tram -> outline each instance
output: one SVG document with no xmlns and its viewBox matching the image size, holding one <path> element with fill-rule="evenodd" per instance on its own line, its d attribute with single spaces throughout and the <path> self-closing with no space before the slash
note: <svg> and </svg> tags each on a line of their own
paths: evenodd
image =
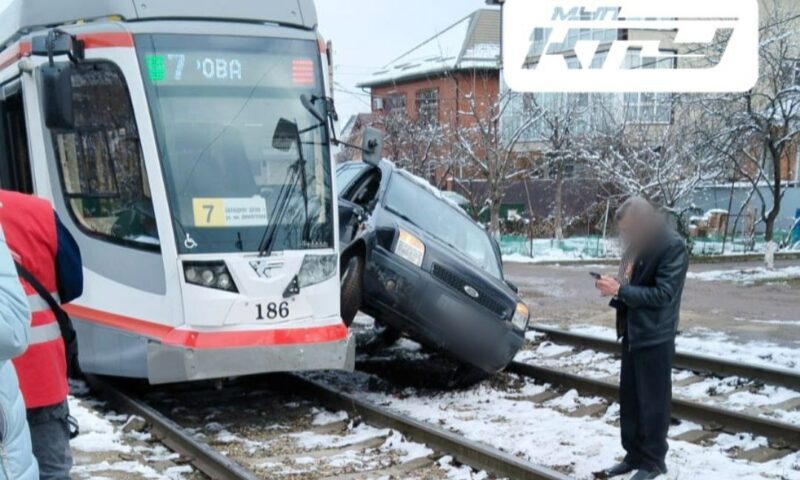
<svg viewBox="0 0 800 480">
<path fill-rule="evenodd" d="M 270 372 L 354 368 L 354 339 L 340 315 L 337 199 L 332 185 L 330 51 L 319 35 L 313 0 L 152 1 L 124 0 L 8 0 L 0 10 L 0 181 L 2 188 L 35 194 L 51 200 L 58 215 L 80 244 L 84 261 L 85 295 L 66 308 L 78 332 L 81 368 L 87 373 L 146 379 L 154 385 Z"/>
</svg>

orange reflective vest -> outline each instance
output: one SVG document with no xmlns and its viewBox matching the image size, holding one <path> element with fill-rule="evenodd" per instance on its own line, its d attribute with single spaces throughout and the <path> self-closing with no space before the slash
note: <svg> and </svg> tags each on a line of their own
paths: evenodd
<svg viewBox="0 0 800 480">
<path fill-rule="evenodd" d="M 19 379 L 20 388 L 28 409 L 57 405 L 64 401 L 68 393 L 67 370 L 64 344 L 56 317 L 43 298 L 38 295 L 33 287 L 20 278 L 30 306 L 32 320 L 28 348 L 23 355 L 13 360 Z M 56 256 L 58 249 L 58 239 L 55 215 L 49 202 L 33 196 L 0 190 L 0 223 L 5 233 L 7 243 L 14 259 L 24 267 L 58 300 L 56 267 Z"/>
</svg>

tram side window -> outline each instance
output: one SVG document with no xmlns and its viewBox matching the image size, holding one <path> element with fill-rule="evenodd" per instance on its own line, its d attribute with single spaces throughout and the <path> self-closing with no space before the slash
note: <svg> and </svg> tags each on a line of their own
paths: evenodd
<svg viewBox="0 0 800 480">
<path fill-rule="evenodd" d="M 27 138 L 27 131 L 21 90 L 19 80 L 6 85 L 0 86 L 0 127 L 0 187 L 7 190 L 11 190 L 23 193 L 33 193 L 33 188 Z"/>
<path fill-rule="evenodd" d="M 75 123 L 74 129 L 54 131 L 55 150 L 58 157 L 64 194 L 74 217 L 82 229 L 93 235 L 104 237 L 110 240 L 148 248 L 157 248 L 159 243 L 151 195 L 129 93 L 123 76 L 116 66 L 107 62 L 74 65 L 72 76 Z"/>
</svg>

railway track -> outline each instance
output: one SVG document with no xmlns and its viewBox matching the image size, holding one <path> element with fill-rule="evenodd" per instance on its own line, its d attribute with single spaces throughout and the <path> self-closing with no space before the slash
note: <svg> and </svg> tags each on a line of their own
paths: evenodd
<svg viewBox="0 0 800 480">
<path fill-rule="evenodd" d="M 706 430 L 733 433 L 749 433 L 769 438 L 771 446 L 780 449 L 800 449 L 800 426 L 764 417 L 678 397 L 674 397 L 672 403 L 673 416 L 703 425 Z M 752 380 L 788 387 L 800 387 L 800 377 L 795 372 L 734 363 L 714 358 L 681 353 L 676 355 L 676 368 L 722 377 L 739 376 Z M 611 401 L 618 399 L 618 384 L 607 379 L 592 378 L 560 369 L 520 362 L 512 362 L 507 371 L 558 387 L 577 390 L 581 394 L 603 397 Z M 584 335 L 536 326 L 535 330 L 546 335 L 547 339 L 554 343 L 602 352 L 616 354 L 620 348 L 618 343 L 598 337 Z"/>
<path fill-rule="evenodd" d="M 786 369 L 749 365 L 706 356 L 677 352 L 674 360 L 676 368 L 690 370 L 701 373 L 709 373 L 719 377 L 732 376 L 739 376 L 800 391 L 800 373 Z M 620 344 L 610 339 L 589 335 L 584 335 L 557 329 L 538 326 L 533 326 L 532 330 L 546 335 L 548 339 L 556 343 L 608 353 L 617 354 L 620 348 Z"/>
<path fill-rule="evenodd" d="M 96 377 L 87 378 L 91 388 L 118 410 L 144 418 L 153 433 L 166 445 L 187 459 L 201 472 L 213 479 L 300 478 L 362 479 L 386 476 L 435 478 L 444 477 L 438 458 L 449 457 L 462 464 L 498 477 L 539 480 L 569 480 L 567 476 L 556 471 L 532 464 L 498 450 L 466 439 L 437 427 L 388 410 L 309 379 L 293 375 L 275 375 L 248 379 L 236 389 L 198 391 L 194 389 L 161 392 L 153 398 L 143 398 L 130 392 L 121 384 Z M 333 417 L 330 422 L 299 422 L 299 428 L 278 426 L 263 417 L 302 418 L 309 416 L 305 406 L 298 407 L 297 399 L 309 399 L 331 412 L 346 412 L 348 421 Z M 381 445 L 386 443 L 388 432 L 398 432 L 409 441 L 424 445 L 431 452 L 407 462 L 398 462 L 395 453 L 383 451 Z M 294 467 L 310 464 L 312 460 L 338 457 L 352 459 L 360 455 L 365 458 L 353 462 L 352 468 L 302 471 Z M 299 448 L 295 444 L 298 438 L 307 442 L 319 436 L 349 435 L 354 441 L 325 447 Z M 284 415 L 275 411 L 276 404 L 262 391 L 269 385 L 278 385 L 282 395 L 288 392 L 296 399 L 281 406 L 288 412 Z M 229 414 L 240 417 L 223 427 L 214 421 Z M 205 403 L 224 405 L 227 413 L 201 406 Z M 272 448 L 263 451 L 251 437 L 258 437 Z M 241 446 L 231 447 L 237 434 L 242 437 Z M 363 420 L 367 426 L 352 428 L 357 419 Z M 164 410 L 172 411 L 179 420 L 172 419 Z M 211 427 L 217 436 L 202 429 Z M 259 413 L 259 407 L 270 411 Z"/>
</svg>

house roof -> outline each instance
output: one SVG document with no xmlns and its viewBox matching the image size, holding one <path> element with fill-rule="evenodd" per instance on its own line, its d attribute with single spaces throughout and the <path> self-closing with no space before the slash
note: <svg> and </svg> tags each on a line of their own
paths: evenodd
<svg viewBox="0 0 800 480">
<path fill-rule="evenodd" d="M 350 117 L 341 130 L 340 134 L 340 138 L 346 141 L 351 138 L 353 134 L 365 125 L 371 124 L 372 115 L 368 113 L 359 113 Z"/>
<path fill-rule="evenodd" d="M 479 9 L 408 51 L 373 74 L 358 86 L 365 88 L 394 83 L 411 79 L 436 75 L 455 70 L 472 69 L 500 69 L 500 59 L 501 15 L 499 10 L 491 9 Z"/>
</svg>

